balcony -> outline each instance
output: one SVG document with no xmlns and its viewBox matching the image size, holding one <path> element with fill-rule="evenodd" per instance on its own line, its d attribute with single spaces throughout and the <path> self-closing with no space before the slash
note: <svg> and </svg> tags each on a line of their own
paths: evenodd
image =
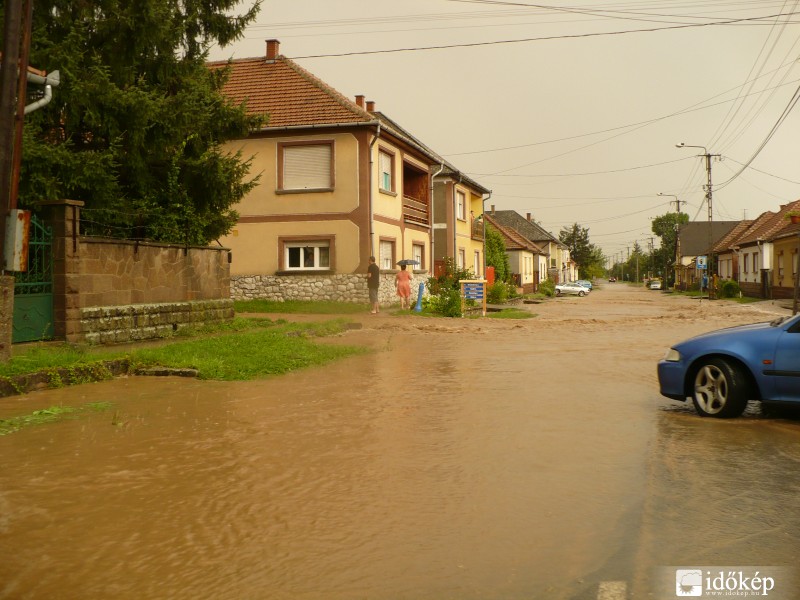
<svg viewBox="0 0 800 600">
<path fill-rule="evenodd" d="M 429 216 L 427 204 L 416 199 L 405 196 L 403 198 L 403 219 L 405 223 L 427 226 L 429 225 Z"/>
<path fill-rule="evenodd" d="M 478 241 L 484 241 L 484 226 L 482 217 L 477 219 L 473 219 L 471 229 L 471 239 Z"/>
</svg>

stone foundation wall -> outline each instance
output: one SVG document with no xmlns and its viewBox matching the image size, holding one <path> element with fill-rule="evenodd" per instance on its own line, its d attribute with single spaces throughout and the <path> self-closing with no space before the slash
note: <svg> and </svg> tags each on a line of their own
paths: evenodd
<svg viewBox="0 0 800 600">
<path fill-rule="evenodd" d="M 229 299 L 119 306 L 82 308 L 80 312 L 80 323 L 84 340 L 90 343 L 107 344 L 118 343 L 166 337 L 183 328 L 229 320 L 234 317 L 233 301 Z"/>
<path fill-rule="evenodd" d="M 361 303 L 365 304 L 369 302 L 366 274 L 332 274 L 322 275 L 304 274 L 302 275 L 244 275 L 231 277 L 231 297 L 236 300 L 263 299 L 277 301 L 297 300 L 302 301 L 331 301 Z M 379 293 L 379 302 L 383 304 L 391 304 L 399 301 L 395 291 L 393 270 L 381 273 Z M 411 288 L 411 299 L 416 302 L 419 284 L 427 281 L 428 273 L 413 273 Z M 427 288 L 422 294 L 427 296 Z"/>
</svg>

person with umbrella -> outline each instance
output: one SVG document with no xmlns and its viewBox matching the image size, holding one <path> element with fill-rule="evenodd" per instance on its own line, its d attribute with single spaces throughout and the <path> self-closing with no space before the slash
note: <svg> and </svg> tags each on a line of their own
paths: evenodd
<svg viewBox="0 0 800 600">
<path fill-rule="evenodd" d="M 407 264 L 416 264 L 416 261 L 406 259 L 398 262 L 401 270 L 396 274 L 395 283 L 397 294 L 400 297 L 401 309 L 410 309 L 411 281 L 411 273 L 407 269 Z"/>
</svg>

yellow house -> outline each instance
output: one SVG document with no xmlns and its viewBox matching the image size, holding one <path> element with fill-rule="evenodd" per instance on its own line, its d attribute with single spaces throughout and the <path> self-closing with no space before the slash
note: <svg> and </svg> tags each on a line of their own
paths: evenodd
<svg viewBox="0 0 800 600">
<path fill-rule="evenodd" d="M 245 158 L 252 157 L 251 173 L 260 174 L 258 185 L 236 206 L 240 216 L 235 228 L 219 242 L 232 249 L 231 292 L 235 299 L 247 298 L 367 301 L 366 274 L 369 256 L 375 256 L 382 271 L 380 297 L 383 302 L 396 300 L 393 282 L 398 260 L 414 260 L 412 291 L 427 278 L 432 267 L 432 173 L 440 170 L 445 161 L 359 95 L 352 101 L 280 53 L 278 40 L 268 40 L 266 56 L 211 63 L 208 68 L 229 70 L 223 93 L 236 104 L 243 103 L 250 114 L 268 114 L 267 125 L 246 138 L 228 143 L 230 152 L 241 151 Z M 475 184 L 458 187 L 466 191 L 471 206 L 475 204 L 474 193 L 484 190 Z M 463 244 L 466 253 L 474 251 L 474 243 Z"/>
<path fill-rule="evenodd" d="M 485 201 L 491 197 L 491 191 L 460 172 L 446 161 L 434 173 L 433 187 L 434 215 L 433 257 L 437 275 L 443 267 L 445 257 L 453 258 L 457 267 L 470 270 L 477 279 L 485 277 L 485 254 L 483 213 Z"/>
</svg>

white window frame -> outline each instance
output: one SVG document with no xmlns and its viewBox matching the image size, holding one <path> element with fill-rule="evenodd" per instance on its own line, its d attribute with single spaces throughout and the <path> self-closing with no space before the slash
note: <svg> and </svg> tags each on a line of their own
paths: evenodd
<svg viewBox="0 0 800 600">
<path fill-rule="evenodd" d="M 380 269 L 385 270 L 390 270 L 395 268 L 394 262 L 395 250 L 395 242 L 392 240 L 380 240 L 379 245 L 379 261 L 378 261 Z"/>
<path fill-rule="evenodd" d="M 378 162 L 379 174 L 379 189 L 386 192 L 395 192 L 395 177 L 394 173 L 395 159 L 395 155 L 383 149 L 379 149 L 379 158 Z M 388 177 L 388 183 L 386 180 Z"/>
<path fill-rule="evenodd" d="M 462 270 L 465 268 L 466 253 L 464 248 L 459 248 L 457 254 L 457 267 Z"/>
<path fill-rule="evenodd" d="M 466 221 L 466 194 L 461 191 L 456 191 L 456 216 L 458 220 L 462 221 Z"/>
<path fill-rule="evenodd" d="M 425 258 L 425 248 L 424 244 L 420 244 L 414 243 L 412 246 L 412 259 L 418 261 L 419 265 L 413 265 L 411 269 L 425 269 L 425 264 L 424 260 Z"/>
<path fill-rule="evenodd" d="M 328 240 L 310 240 L 308 241 L 295 241 L 285 242 L 283 246 L 284 250 L 284 270 L 288 271 L 327 270 L 331 270 L 331 242 Z M 299 249 L 300 266 L 291 266 L 290 259 L 291 251 Z M 326 254 L 322 249 L 327 249 L 327 264 L 321 264 Z M 310 266 L 308 263 L 310 258 Z"/>
<path fill-rule="evenodd" d="M 475 250 L 474 253 L 474 257 L 473 261 L 474 265 L 474 274 L 476 277 L 480 277 L 482 264 L 480 251 Z"/>
</svg>

